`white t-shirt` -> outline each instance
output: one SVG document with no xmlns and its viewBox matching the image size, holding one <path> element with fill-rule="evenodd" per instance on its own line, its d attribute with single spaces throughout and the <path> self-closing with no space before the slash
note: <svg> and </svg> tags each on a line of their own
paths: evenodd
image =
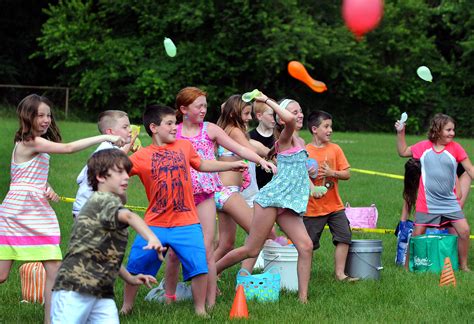
<svg viewBox="0 0 474 324">
<path fill-rule="evenodd" d="M 242 195 L 246 201 L 249 206 L 249 207 L 253 208 L 253 203 L 256 196 L 259 191 L 259 190 L 256 178 L 256 164 L 253 162 L 249 161 L 248 166 L 248 170 L 250 175 L 251 181 L 249 186 L 241 192 Z"/>
<path fill-rule="evenodd" d="M 73 203 L 73 207 L 72 212 L 74 216 L 76 216 L 93 193 L 92 188 L 88 185 L 87 173 L 88 169 L 86 164 L 79 174 L 76 181 L 79 186 L 76 196 L 75 202 Z M 109 142 L 102 142 L 93 153 L 92 155 L 97 152 L 106 149 L 114 148 L 119 149 L 119 147 L 115 146 Z"/>
</svg>

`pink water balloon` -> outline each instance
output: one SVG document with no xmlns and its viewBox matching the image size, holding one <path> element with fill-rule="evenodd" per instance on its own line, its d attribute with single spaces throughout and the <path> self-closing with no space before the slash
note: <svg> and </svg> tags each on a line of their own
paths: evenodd
<svg viewBox="0 0 474 324">
<path fill-rule="evenodd" d="M 377 27 L 380 22 L 383 15 L 383 7 L 384 5 L 383 0 L 344 0 L 342 6 L 342 15 L 346 25 L 351 32 L 355 35 L 359 41 L 363 35 Z"/>
</svg>

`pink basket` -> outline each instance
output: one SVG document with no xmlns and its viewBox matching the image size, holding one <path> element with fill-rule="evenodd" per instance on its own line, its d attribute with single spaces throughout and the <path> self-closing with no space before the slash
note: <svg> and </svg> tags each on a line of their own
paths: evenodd
<svg viewBox="0 0 474 324">
<path fill-rule="evenodd" d="M 350 223 L 351 228 L 376 228 L 377 226 L 378 215 L 378 211 L 374 203 L 369 207 L 351 207 L 347 201 L 345 211 L 346 215 Z"/>
</svg>

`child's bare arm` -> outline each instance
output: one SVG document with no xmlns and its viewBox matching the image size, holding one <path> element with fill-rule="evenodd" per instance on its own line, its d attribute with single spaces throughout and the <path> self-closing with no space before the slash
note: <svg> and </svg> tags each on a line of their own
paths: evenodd
<svg viewBox="0 0 474 324">
<path fill-rule="evenodd" d="M 229 162 L 212 160 L 202 160 L 200 165 L 198 171 L 204 172 L 208 172 L 233 171 L 242 171 L 247 168 L 247 163 L 241 160 Z"/>
<path fill-rule="evenodd" d="M 119 271 L 119 276 L 126 282 L 131 285 L 139 285 L 143 284 L 147 286 L 148 288 L 152 288 L 151 283 L 157 283 L 156 278 L 152 276 L 148 275 L 141 274 L 133 275 L 128 272 L 125 267 L 121 266 L 121 267 Z"/>
<path fill-rule="evenodd" d="M 105 141 L 109 141 L 119 146 L 123 146 L 124 140 L 120 136 L 110 135 L 100 135 L 96 136 L 90 137 L 67 143 L 58 143 L 50 141 L 41 137 L 35 137 L 35 139 L 27 142 L 25 142 L 25 147 L 29 148 L 32 152 L 37 153 L 53 153 L 66 154 L 73 153 L 94 145 L 99 144 Z"/>
<path fill-rule="evenodd" d="M 467 173 L 470 177 L 472 179 L 474 179 L 474 168 L 469 158 L 467 158 L 460 162 Z"/>
<path fill-rule="evenodd" d="M 287 110 L 280 107 L 275 101 L 269 100 L 267 96 L 262 93 L 255 100 L 260 101 L 266 103 L 278 116 L 285 125 L 285 127 L 282 132 L 278 140 L 281 148 L 283 150 L 289 145 L 291 145 L 293 135 L 296 125 L 296 116 Z"/>
<path fill-rule="evenodd" d="M 321 166 L 321 171 L 318 175 L 319 178 L 324 177 L 331 177 L 335 178 L 339 180 L 349 180 L 350 178 L 350 169 L 338 170 L 334 170 L 330 168 L 329 164 L 326 162 Z"/>
<path fill-rule="evenodd" d="M 249 142 L 256 151 L 257 154 L 263 157 L 266 157 L 268 154 L 270 150 L 271 149 L 267 147 L 260 142 L 257 141 L 253 139 L 249 139 Z"/>
<path fill-rule="evenodd" d="M 397 129 L 397 149 L 399 156 L 404 157 L 412 157 L 413 153 L 412 155 L 411 147 L 406 145 L 405 130 L 405 126 L 401 127 L 401 125 L 398 120 L 395 124 L 395 128 Z"/>
<path fill-rule="evenodd" d="M 141 218 L 136 214 L 132 212 L 127 209 L 121 209 L 118 214 L 118 220 L 123 223 L 127 224 L 131 227 L 141 236 L 149 243 L 142 249 L 153 249 L 157 251 L 159 260 L 163 260 L 163 256 L 162 252 L 166 251 L 167 248 L 163 247 L 160 241 L 156 236 Z"/>
</svg>

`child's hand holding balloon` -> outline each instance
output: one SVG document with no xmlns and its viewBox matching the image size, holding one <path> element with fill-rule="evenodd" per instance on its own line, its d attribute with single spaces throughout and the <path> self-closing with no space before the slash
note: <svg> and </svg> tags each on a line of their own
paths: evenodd
<svg viewBox="0 0 474 324">
<path fill-rule="evenodd" d="M 242 160 L 238 160 L 240 161 L 229 162 L 227 163 L 231 163 L 233 166 L 231 170 L 232 171 L 239 172 L 243 172 L 246 168 L 247 170 L 248 166 L 246 162 Z"/>
<path fill-rule="evenodd" d="M 51 186 L 47 185 L 47 187 L 45 191 L 45 193 L 47 200 L 51 200 L 52 201 L 57 202 L 59 201 L 59 197 L 55 191 L 53 190 Z"/>
<path fill-rule="evenodd" d="M 260 166 L 268 173 L 272 172 L 270 173 L 276 174 L 277 172 L 277 168 L 273 163 L 262 158 L 260 162 Z"/>
<path fill-rule="evenodd" d="M 401 132 L 405 127 L 406 122 L 408 117 L 406 112 L 403 112 L 399 121 L 398 119 L 396 123 L 395 122 L 395 127 L 397 131 L 397 132 Z"/>
<path fill-rule="evenodd" d="M 267 97 L 269 96 L 267 96 L 260 91 L 260 92 L 256 97 L 255 95 L 255 100 L 257 101 L 264 102 L 265 104 L 266 100 L 270 99 Z"/>
<path fill-rule="evenodd" d="M 327 193 L 328 189 L 324 186 L 316 186 L 312 188 L 311 193 L 311 194 L 313 197 L 318 199 L 322 197 Z"/>
<path fill-rule="evenodd" d="M 309 176 L 314 179 L 315 178 L 317 177 L 318 173 L 319 166 L 316 160 L 311 158 L 309 158 L 308 160 L 307 158 L 306 164 Z"/>
</svg>

